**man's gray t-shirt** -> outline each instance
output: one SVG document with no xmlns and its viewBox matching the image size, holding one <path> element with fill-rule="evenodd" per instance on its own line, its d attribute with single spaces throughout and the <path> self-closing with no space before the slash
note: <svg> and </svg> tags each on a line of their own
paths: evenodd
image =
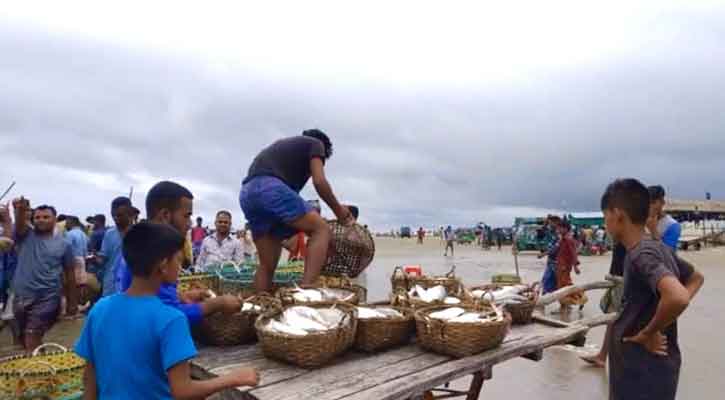
<svg viewBox="0 0 725 400">
<path fill-rule="evenodd" d="M 304 136 L 296 136 L 279 140 L 261 151 L 253 161 L 249 169 L 248 174 L 242 183 L 246 183 L 256 176 L 272 176 L 278 178 L 287 184 L 290 188 L 299 193 L 307 182 L 311 175 L 310 162 L 311 158 L 319 158 L 325 161 L 325 149 L 323 143 L 315 138 Z"/>
<path fill-rule="evenodd" d="M 634 336 L 649 324 L 656 311 L 660 298 L 657 288 L 659 281 L 666 276 L 674 276 L 684 284 L 691 276 L 694 270 L 690 265 L 682 260 L 669 248 L 659 241 L 644 238 L 637 246 L 627 251 L 624 263 L 624 279 L 623 308 L 621 314 L 612 327 L 609 358 L 610 374 L 610 399 L 650 399 L 665 400 L 674 399 L 676 394 L 681 361 L 676 321 L 662 332 L 667 338 L 668 356 L 664 357 L 652 354 L 639 344 L 631 343 L 623 343 L 622 338 Z"/>
<path fill-rule="evenodd" d="M 70 244 L 60 235 L 39 236 L 31 229 L 24 238 L 17 238 L 16 244 L 18 255 L 18 261 L 12 286 L 16 296 L 24 298 L 36 298 L 46 296 L 55 292 L 60 294 L 62 286 L 62 278 L 64 267 L 72 268 L 73 253 Z"/>
</svg>

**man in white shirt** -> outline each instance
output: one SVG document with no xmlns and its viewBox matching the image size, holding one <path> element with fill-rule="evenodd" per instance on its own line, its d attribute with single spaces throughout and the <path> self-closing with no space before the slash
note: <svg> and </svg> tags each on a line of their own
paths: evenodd
<svg viewBox="0 0 725 400">
<path fill-rule="evenodd" d="M 230 235 L 231 225 L 231 213 L 227 211 L 223 210 L 217 213 L 215 222 L 216 232 L 212 235 L 207 236 L 202 243 L 200 253 L 197 262 L 197 266 L 204 270 L 207 265 L 229 261 L 237 263 L 241 262 L 244 254 L 242 246 L 238 239 Z"/>
</svg>

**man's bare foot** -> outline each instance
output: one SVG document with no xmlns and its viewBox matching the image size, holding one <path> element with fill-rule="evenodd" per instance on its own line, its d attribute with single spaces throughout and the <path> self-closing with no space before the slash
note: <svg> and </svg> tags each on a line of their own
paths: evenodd
<svg viewBox="0 0 725 400">
<path fill-rule="evenodd" d="M 592 366 L 599 368 L 605 368 L 606 361 L 605 357 L 600 356 L 600 354 L 596 354 L 596 355 L 585 356 L 581 356 L 580 358 Z"/>
</svg>

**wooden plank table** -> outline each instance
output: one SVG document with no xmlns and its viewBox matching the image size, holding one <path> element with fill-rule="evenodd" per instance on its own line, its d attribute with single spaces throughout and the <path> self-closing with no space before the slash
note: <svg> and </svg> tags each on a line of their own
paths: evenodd
<svg viewBox="0 0 725 400">
<path fill-rule="evenodd" d="M 474 376 L 467 392 L 447 391 L 447 395 L 465 395 L 469 399 L 477 399 L 484 380 L 491 378 L 492 367 L 496 364 L 518 357 L 524 357 L 539 361 L 544 348 L 573 341 L 584 336 L 590 327 L 584 325 L 555 322 L 542 318 L 529 325 L 513 326 L 501 347 L 471 357 L 457 359 L 428 352 L 413 344 L 376 354 L 367 354 L 351 351 L 324 368 L 313 370 L 307 370 L 265 358 L 257 345 L 229 347 L 203 347 L 199 349 L 199 356 L 192 361 L 192 377 L 199 379 L 206 379 L 226 374 L 233 369 L 246 366 L 257 368 L 260 373 L 260 385 L 254 388 L 242 387 L 221 392 L 215 399 L 274 400 L 296 399 L 335 400 L 361 400 L 366 399 L 383 400 L 419 398 L 425 392 L 467 375 Z"/>
</svg>

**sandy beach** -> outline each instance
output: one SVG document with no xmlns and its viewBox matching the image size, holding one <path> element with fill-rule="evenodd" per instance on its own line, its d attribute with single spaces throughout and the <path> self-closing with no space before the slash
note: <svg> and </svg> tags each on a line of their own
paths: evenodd
<svg viewBox="0 0 725 400">
<path fill-rule="evenodd" d="M 700 268 L 706 276 L 705 286 L 680 321 L 680 342 L 683 353 L 683 365 L 678 398 L 697 399 L 712 398 L 711 394 L 721 392 L 725 387 L 722 377 L 725 373 L 725 348 L 720 341 L 721 333 L 717 328 L 725 325 L 725 304 L 723 298 L 725 291 L 725 247 L 681 253 Z M 606 399 L 608 391 L 606 371 L 588 367 L 577 358 L 583 352 L 596 351 L 601 342 L 604 328 L 596 328 L 589 334 L 586 347 L 580 349 L 569 346 L 557 346 L 546 351 L 544 359 L 537 363 L 522 359 L 512 360 L 493 369 L 494 379 L 485 383 L 481 398 L 550 399 Z M 494 273 L 514 273 L 514 261 L 510 248 L 483 250 L 475 246 L 458 246 L 454 257 L 443 257 L 443 244 L 436 238 L 427 238 L 422 246 L 410 239 L 376 238 L 376 257 L 363 279 L 369 291 L 369 300 L 385 300 L 390 290 L 390 275 L 395 265 L 420 264 L 426 274 L 443 274 L 455 264 L 457 275 L 470 285 L 488 282 Z M 610 254 L 602 256 L 582 257 L 582 274 L 574 277 L 574 282 L 585 282 L 603 279 L 609 268 Z M 80 331 L 82 320 L 59 322 L 47 336 L 45 340 L 71 345 Z M 524 253 L 519 255 L 520 274 L 527 283 L 540 279 L 545 261 L 537 259 L 535 253 Z M 573 311 L 569 318 L 593 316 L 601 313 L 598 306 L 602 291 L 591 291 L 589 295 L 590 301 L 581 313 Z M 0 350 L 4 355 L 16 350 L 11 345 L 9 329 L 5 328 L 0 334 Z M 557 311 L 558 306 L 550 306 L 546 311 L 551 314 Z M 467 382 L 456 382 L 453 386 L 467 384 Z"/>
</svg>

